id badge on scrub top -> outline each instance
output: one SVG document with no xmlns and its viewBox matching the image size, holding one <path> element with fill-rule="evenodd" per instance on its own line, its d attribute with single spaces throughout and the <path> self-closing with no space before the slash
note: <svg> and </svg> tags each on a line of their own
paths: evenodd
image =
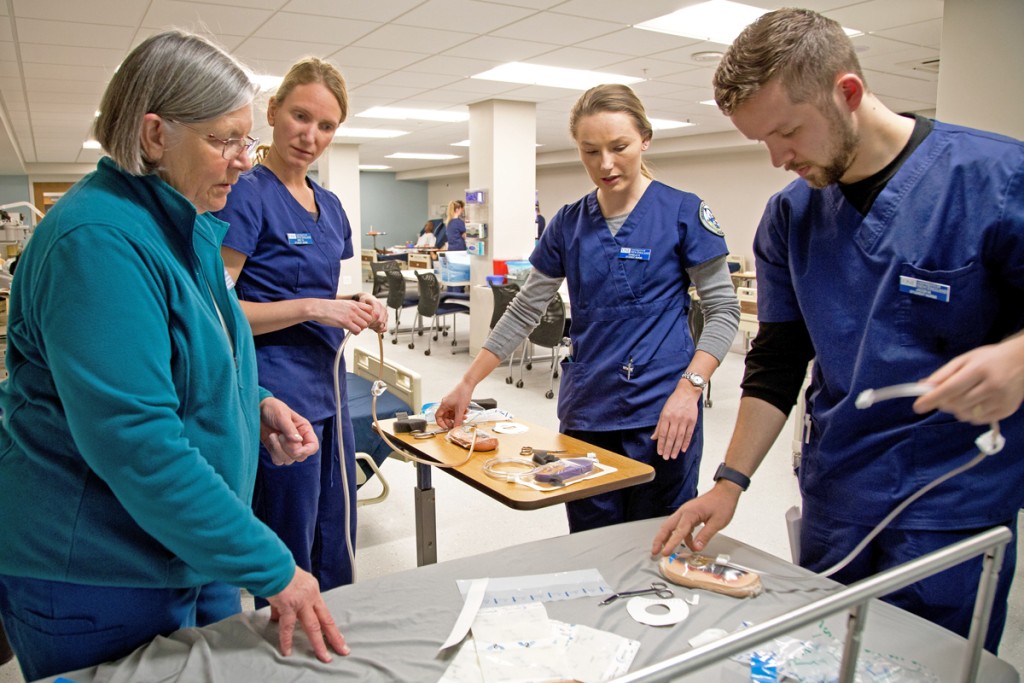
<svg viewBox="0 0 1024 683">
<path fill-rule="evenodd" d="M 296 245 L 304 245 L 313 244 L 313 238 L 311 233 L 287 233 L 287 237 L 289 244 Z"/>
<path fill-rule="evenodd" d="M 651 257 L 651 249 L 637 248 L 621 247 L 619 251 L 618 258 L 621 259 L 636 260 L 649 261 Z"/>
<path fill-rule="evenodd" d="M 918 278 L 906 276 L 900 276 L 899 281 L 899 291 L 905 293 L 945 303 L 950 302 L 951 288 L 949 285 L 932 282 Z"/>
</svg>

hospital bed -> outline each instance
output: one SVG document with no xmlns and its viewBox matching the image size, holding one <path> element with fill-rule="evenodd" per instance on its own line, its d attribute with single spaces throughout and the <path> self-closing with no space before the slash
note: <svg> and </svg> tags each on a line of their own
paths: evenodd
<svg viewBox="0 0 1024 683">
<path fill-rule="evenodd" d="M 366 496 L 357 499 L 360 506 L 381 502 L 388 496 L 390 488 L 379 467 L 391 455 L 397 457 L 373 428 L 372 401 L 371 387 L 381 374 L 381 360 L 376 356 L 357 346 L 354 350 L 352 366 L 347 374 L 348 402 L 356 442 L 357 486 L 361 487 L 371 477 L 376 477 L 381 489 L 380 493 L 372 497 Z M 411 414 L 417 412 L 421 405 L 421 378 L 419 374 L 392 361 L 383 361 L 383 379 L 388 388 L 377 400 L 377 411 L 379 419 L 388 419 L 396 416 L 400 410 Z"/>
<path fill-rule="evenodd" d="M 77 683 L 89 683 L 145 680 L 232 683 L 257 680 L 348 681 L 438 681 L 454 658 L 452 649 L 438 652 L 464 605 L 456 580 L 541 575 L 596 569 L 612 591 L 634 590 L 660 578 L 650 555 L 650 542 L 663 519 L 652 519 L 537 541 L 375 578 L 329 591 L 323 595 L 352 652 L 327 664 L 315 660 L 305 636 L 297 633 L 293 655 L 283 658 L 277 651 L 277 626 L 269 621 L 269 609 L 244 613 L 205 628 L 181 630 L 147 644 L 119 662 L 64 674 Z M 711 556 L 728 555 L 734 563 L 760 571 L 765 592 L 756 597 L 743 599 L 671 585 L 676 597 L 694 600 L 684 621 L 671 626 L 651 627 L 630 618 L 624 600 L 600 607 L 607 593 L 584 595 L 575 584 L 563 586 L 573 599 L 543 603 L 549 619 L 592 627 L 641 642 L 627 680 L 639 671 L 684 656 L 705 658 L 699 670 L 642 679 L 702 682 L 751 681 L 750 668 L 729 659 L 738 638 L 762 635 L 767 647 L 779 648 L 767 630 L 782 619 L 790 619 L 788 637 L 809 643 L 832 644 L 841 654 L 849 622 L 856 627 L 861 661 L 885 662 L 924 669 L 938 683 L 962 681 L 965 662 L 971 661 L 966 640 L 899 608 L 873 600 L 856 609 L 856 622 L 845 610 L 851 592 L 863 598 L 859 584 L 846 588 L 720 533 L 712 540 L 706 552 Z M 977 681 L 988 683 L 1019 683 L 1019 675 L 1010 664 L 984 651 L 977 660 Z M 712 627 L 733 633 L 710 645 L 694 647 L 688 641 Z M 986 532 L 986 544 L 993 533 L 1008 537 L 1009 530 Z M 832 608 L 829 617 L 814 611 L 824 606 Z"/>
</svg>

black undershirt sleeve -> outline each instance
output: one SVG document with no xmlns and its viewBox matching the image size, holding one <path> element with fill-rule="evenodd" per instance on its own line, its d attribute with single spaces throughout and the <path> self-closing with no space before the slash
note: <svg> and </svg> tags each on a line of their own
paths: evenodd
<svg viewBox="0 0 1024 683">
<path fill-rule="evenodd" d="M 741 383 L 742 397 L 753 397 L 766 401 L 787 415 L 798 400 L 801 387 L 807 372 L 807 366 L 815 354 L 806 325 L 803 321 L 774 323 L 759 323 L 758 331 L 746 356 L 744 377 Z"/>
</svg>

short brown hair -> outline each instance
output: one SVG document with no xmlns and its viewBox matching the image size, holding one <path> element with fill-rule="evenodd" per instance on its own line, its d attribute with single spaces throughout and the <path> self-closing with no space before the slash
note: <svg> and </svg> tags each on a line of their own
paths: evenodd
<svg viewBox="0 0 1024 683">
<path fill-rule="evenodd" d="M 318 83 L 323 84 L 334 96 L 338 102 L 341 112 L 339 125 L 346 120 L 348 112 L 348 101 L 346 85 L 344 78 L 338 69 L 332 64 L 316 57 L 307 57 L 292 65 L 272 99 L 278 104 L 284 101 L 293 89 L 297 86 Z"/>
<path fill-rule="evenodd" d="M 787 8 L 765 14 L 744 29 L 729 48 L 717 68 L 713 80 L 716 103 L 724 114 L 731 115 L 772 79 L 778 78 L 792 102 L 819 104 L 830 94 L 839 73 L 855 73 L 863 82 L 864 78 L 852 43 L 839 23 L 810 10 Z"/>
</svg>

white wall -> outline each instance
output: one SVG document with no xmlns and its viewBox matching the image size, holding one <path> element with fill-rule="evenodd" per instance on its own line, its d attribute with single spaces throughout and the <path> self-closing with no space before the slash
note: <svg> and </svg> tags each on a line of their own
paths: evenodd
<svg viewBox="0 0 1024 683">
<path fill-rule="evenodd" d="M 742 149 L 713 154 L 697 154 L 680 157 L 658 157 L 655 153 L 646 158 L 657 180 L 665 184 L 697 194 L 711 207 L 724 231 L 731 252 L 745 256 L 749 266 L 753 264 L 752 244 L 754 233 L 768 199 L 796 177 L 792 174 L 772 167 L 764 147 L 752 145 Z M 563 205 L 575 201 L 593 189 L 582 164 L 538 168 L 537 185 L 543 215 L 548 219 Z M 429 181 L 428 202 L 432 206 L 458 196 L 467 185 L 468 177 L 461 176 Z"/>
<path fill-rule="evenodd" d="M 1024 2 L 1020 0 L 945 0 L 942 36 L 941 64 L 937 95 L 937 119 L 1000 133 L 1024 140 L 1024 69 L 1024 42 L 1021 37 L 1024 26 Z"/>
</svg>

